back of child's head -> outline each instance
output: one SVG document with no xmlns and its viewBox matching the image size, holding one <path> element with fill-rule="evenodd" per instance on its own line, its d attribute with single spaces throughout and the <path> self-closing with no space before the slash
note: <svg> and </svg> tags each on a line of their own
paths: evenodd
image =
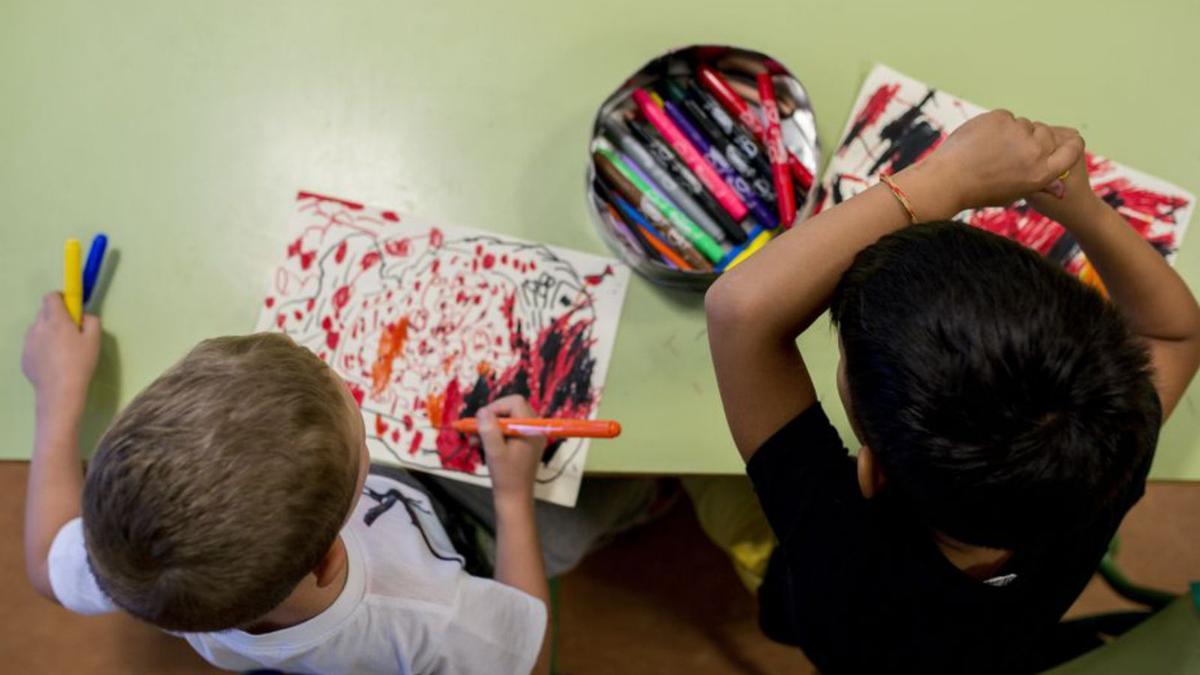
<svg viewBox="0 0 1200 675">
<path fill-rule="evenodd" d="M 260 334 L 206 340 L 140 393 L 118 417 L 102 439 L 89 467 L 83 495 L 83 522 L 89 561 L 100 588 L 118 605 L 135 616 L 169 630 L 193 632 L 228 629 L 253 622 L 281 603 L 302 579 L 316 567 L 333 544 L 353 501 L 358 469 L 358 420 L 334 373 L 314 355 L 280 334 Z"/>
<path fill-rule="evenodd" d="M 1054 538 L 1096 522 L 1109 522 L 1139 494 L 1156 442 L 1162 415 L 1149 373 L 1148 356 L 1111 303 L 1052 263 L 1013 242 L 961 224 L 946 222 L 915 226 L 885 237 L 859 254 L 836 288 L 830 310 L 842 343 L 850 413 L 884 476 L 884 490 L 907 506 L 927 526 L 968 544 L 1018 550 L 1052 545 Z"/>
</svg>

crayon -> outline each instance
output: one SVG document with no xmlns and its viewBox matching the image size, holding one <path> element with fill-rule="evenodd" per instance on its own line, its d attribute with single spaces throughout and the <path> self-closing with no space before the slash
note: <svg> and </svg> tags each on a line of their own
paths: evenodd
<svg viewBox="0 0 1200 675">
<path fill-rule="evenodd" d="M 651 261 L 662 264 L 671 269 L 681 269 L 675 260 L 686 263 L 672 252 L 674 260 L 666 258 L 643 232 L 643 228 L 639 226 L 639 222 L 650 228 L 633 208 L 629 206 L 632 216 L 623 216 L 618 210 L 617 202 L 621 199 L 613 194 L 601 180 L 593 180 L 593 188 L 603 207 L 614 223 L 618 223 L 625 228 L 644 256 Z"/>
<path fill-rule="evenodd" d="M 618 169 L 609 159 L 599 152 L 593 152 L 593 161 L 602 178 L 627 202 L 635 207 L 643 216 L 648 225 L 684 259 L 690 267 L 707 271 L 712 267 L 705 257 L 698 252 L 679 231 L 674 228 L 649 200 Z M 622 210 L 622 215 L 628 215 Z"/>
<path fill-rule="evenodd" d="M 654 104 L 649 95 L 644 89 L 638 88 L 633 93 L 634 100 L 645 117 L 661 134 L 684 162 L 706 186 L 715 198 L 734 220 L 740 221 L 747 215 L 748 209 L 733 190 L 691 144 L 665 112 Z"/>
<path fill-rule="evenodd" d="M 739 244 L 747 240 L 746 232 L 715 200 L 702 183 L 675 155 L 655 129 L 640 120 L 626 119 L 626 126 L 649 152 L 655 161 L 676 179 L 676 183 L 692 197 L 718 225 L 732 243 Z"/>
<path fill-rule="evenodd" d="M 650 152 L 629 133 L 619 121 L 610 119 L 605 124 L 607 133 L 612 135 L 623 152 L 632 160 L 629 166 L 636 170 L 640 168 L 648 177 L 652 183 L 660 188 L 666 197 L 674 203 L 698 225 L 719 242 L 724 242 L 727 238 L 726 234 L 708 213 L 698 204 L 684 190 L 661 165 L 656 162 Z"/>
<path fill-rule="evenodd" d="M 776 101 L 772 79 L 767 72 L 757 74 L 757 83 L 759 92 L 761 109 L 765 120 L 767 149 L 772 168 L 775 187 L 778 198 L 777 205 L 781 223 L 785 229 L 790 228 L 795 219 L 796 205 L 788 167 L 788 154 L 783 143 L 778 106 Z"/>
<path fill-rule="evenodd" d="M 661 256 L 664 262 L 669 263 L 684 271 L 692 271 L 696 269 L 673 249 L 670 243 L 663 239 L 642 215 L 621 197 L 615 195 L 615 205 L 619 212 L 625 216 L 633 226 L 633 231 L 638 234 L 646 241 L 648 246 Z"/>
<path fill-rule="evenodd" d="M 737 172 L 732 168 L 724 157 L 715 147 L 711 146 L 701 133 L 693 126 L 688 118 L 673 102 L 667 101 L 664 106 L 666 114 L 694 147 L 716 170 L 722 179 L 733 188 L 747 206 L 749 211 L 760 224 L 771 229 L 778 227 L 778 220 L 774 213 L 758 199 L 753 190 Z"/>
<path fill-rule="evenodd" d="M 621 434 L 621 426 L 617 421 L 606 420 L 533 418 L 497 418 L 501 432 L 506 436 L 531 437 L 541 436 L 552 439 L 567 438 L 613 438 Z M 474 418 L 466 418 L 453 421 L 450 425 L 456 431 L 466 434 L 478 434 L 478 421 Z"/>
<path fill-rule="evenodd" d="M 710 120 L 708 115 L 700 105 L 686 95 L 683 89 L 668 79 L 662 84 L 667 97 L 686 114 L 689 121 L 706 139 L 746 181 L 757 197 L 773 207 L 776 199 L 769 172 L 760 176 L 752 163 L 716 124 Z"/>
<path fill-rule="evenodd" d="M 64 303 L 69 314 L 76 325 L 82 326 L 82 318 L 83 296 L 81 269 L 81 248 L 80 243 L 77 239 L 71 238 L 66 241 L 64 248 L 64 269 L 63 294 Z"/>
<path fill-rule="evenodd" d="M 597 138 L 594 143 L 594 152 L 601 154 L 610 161 L 624 177 L 634 185 L 655 208 L 665 216 L 669 223 L 678 229 L 694 247 L 712 261 L 720 260 L 724 255 L 724 251 L 716 240 L 705 232 L 657 190 L 643 180 L 616 154 L 611 145 L 604 138 Z"/>
<path fill-rule="evenodd" d="M 83 287 L 83 304 L 88 303 L 96 286 L 107 245 L 107 238 L 105 234 L 99 233 L 92 240 L 83 273 L 82 283 Z"/>
</svg>

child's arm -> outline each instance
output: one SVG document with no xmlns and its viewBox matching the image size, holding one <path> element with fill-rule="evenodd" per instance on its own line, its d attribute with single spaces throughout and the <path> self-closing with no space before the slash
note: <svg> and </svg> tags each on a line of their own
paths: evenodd
<svg viewBox="0 0 1200 675">
<path fill-rule="evenodd" d="M 722 275 L 706 294 L 710 347 L 727 420 L 739 451 L 746 461 L 777 429 L 815 402 L 815 390 L 794 341 L 826 308 L 835 285 L 861 249 L 909 223 L 909 216 L 885 185 L 879 185 L 794 227 L 744 263 Z M 1081 155 L 1082 142 L 1077 135 L 1056 139 L 1050 128 L 999 110 L 976 117 L 959 128 L 927 159 L 894 175 L 895 182 L 907 193 L 919 218 L 924 221 L 949 218 L 964 208 L 1007 203 L 1030 192 L 1047 187 Z"/>
<path fill-rule="evenodd" d="M 1032 195 L 1028 199 L 1037 210 L 1062 224 L 1075 238 L 1102 279 L 1111 298 L 1125 317 L 1132 331 L 1145 339 L 1151 356 L 1156 387 L 1165 419 L 1175 407 L 1200 365 L 1200 306 L 1182 279 L 1151 246 L 1140 237 L 1118 213 L 1097 197 L 1090 187 L 1084 161 L 1080 158 L 1067 180 L 1068 195 L 1063 200 L 1048 199 L 1043 195 Z"/>
<path fill-rule="evenodd" d="M 546 607 L 549 627 L 550 596 L 534 514 L 533 488 L 536 471 L 546 444 L 545 438 L 504 438 L 496 421 L 497 415 L 507 417 L 538 417 L 525 399 L 519 396 L 506 396 L 477 411 L 476 416 L 492 483 L 496 520 L 496 551 L 495 580 L 523 591 L 541 600 Z M 533 673 L 549 673 L 549 646 L 545 634 Z"/>
<path fill-rule="evenodd" d="M 35 589 L 47 598 L 55 599 L 48 576 L 47 559 L 52 542 L 62 526 L 80 513 L 83 474 L 78 449 L 77 434 L 85 403 L 88 386 L 98 358 L 101 331 L 99 318 L 85 313 L 82 330 L 74 324 L 58 292 L 44 296 L 41 310 L 26 333 L 21 367 L 34 388 L 36 404 L 35 438 L 26 499 L 24 543 L 27 575 Z"/>
</svg>

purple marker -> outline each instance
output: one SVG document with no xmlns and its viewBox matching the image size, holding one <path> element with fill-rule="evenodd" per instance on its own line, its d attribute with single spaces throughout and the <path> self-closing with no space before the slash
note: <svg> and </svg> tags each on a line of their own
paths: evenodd
<svg viewBox="0 0 1200 675">
<path fill-rule="evenodd" d="M 768 229 L 775 229 L 779 226 L 778 216 L 764 205 L 753 190 L 728 162 L 724 156 L 704 138 L 687 117 L 672 101 L 664 101 L 664 110 L 673 123 L 677 126 L 697 150 L 713 167 L 724 181 L 735 190 L 759 224 Z"/>
</svg>

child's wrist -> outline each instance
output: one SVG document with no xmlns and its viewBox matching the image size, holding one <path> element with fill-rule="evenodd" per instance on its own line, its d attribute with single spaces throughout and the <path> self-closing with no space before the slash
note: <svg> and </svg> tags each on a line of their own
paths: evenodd
<svg viewBox="0 0 1200 675">
<path fill-rule="evenodd" d="M 500 491 L 494 491 L 493 498 L 497 519 L 509 517 L 520 517 L 526 514 L 532 515 L 533 509 L 533 490 L 531 485 L 528 489 L 511 489 Z"/>
<path fill-rule="evenodd" d="M 923 222 L 946 220 L 963 210 L 961 191 L 954 176 L 948 175 L 936 162 L 924 161 L 904 169 L 893 177 L 894 181 L 905 191 L 917 220 Z"/>
</svg>

